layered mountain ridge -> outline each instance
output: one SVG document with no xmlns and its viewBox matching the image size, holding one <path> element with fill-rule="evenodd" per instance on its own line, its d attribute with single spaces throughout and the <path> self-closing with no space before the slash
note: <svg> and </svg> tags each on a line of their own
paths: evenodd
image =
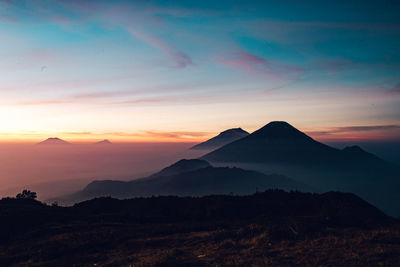
<svg viewBox="0 0 400 267">
<path fill-rule="evenodd" d="M 222 132 L 218 135 L 206 141 L 196 145 L 191 148 L 191 149 L 198 150 L 209 150 L 218 148 L 249 135 L 249 133 L 245 131 L 241 128 L 231 128 L 233 129 L 229 129 Z"/>
</svg>

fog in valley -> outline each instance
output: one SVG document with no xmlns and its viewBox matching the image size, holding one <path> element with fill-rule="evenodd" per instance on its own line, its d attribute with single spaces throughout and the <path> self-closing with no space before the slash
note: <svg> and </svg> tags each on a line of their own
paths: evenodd
<svg viewBox="0 0 400 267">
<path fill-rule="evenodd" d="M 37 192 L 39 200 L 44 200 L 76 191 L 84 187 L 91 181 L 105 179 L 130 180 L 147 176 L 184 157 L 199 157 L 203 152 L 188 150 L 194 143 L 116 143 L 108 145 L 82 144 L 56 145 L 39 145 L 30 143 L 20 144 L 2 143 L 0 147 L 0 197 L 12 196 L 26 188 Z"/>
</svg>

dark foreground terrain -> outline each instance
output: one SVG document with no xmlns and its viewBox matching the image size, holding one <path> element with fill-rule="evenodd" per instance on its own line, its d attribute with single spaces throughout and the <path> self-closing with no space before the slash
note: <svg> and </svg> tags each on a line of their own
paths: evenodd
<svg viewBox="0 0 400 267">
<path fill-rule="evenodd" d="M 0 201 L 0 266 L 208 266 L 385 266 L 397 266 L 400 261 L 400 225 L 398 221 L 388 216 L 353 194 L 333 192 L 322 194 L 316 194 L 271 190 L 249 196 L 210 196 L 198 198 L 159 197 L 118 200 L 110 198 L 100 198 L 80 203 L 72 207 L 49 206 L 30 199 L 4 199 Z"/>
</svg>

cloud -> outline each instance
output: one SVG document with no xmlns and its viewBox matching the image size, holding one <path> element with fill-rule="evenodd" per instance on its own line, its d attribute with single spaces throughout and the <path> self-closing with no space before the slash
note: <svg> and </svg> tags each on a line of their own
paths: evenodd
<svg viewBox="0 0 400 267">
<path fill-rule="evenodd" d="M 145 103 L 154 103 L 165 102 L 169 100 L 171 100 L 171 98 L 167 97 L 147 97 L 143 98 L 133 99 L 120 101 L 110 102 L 107 104 L 116 105 L 127 105 Z"/>
<path fill-rule="evenodd" d="M 13 103 L 7 105 L 16 106 L 24 106 L 47 105 L 53 105 L 66 104 L 75 103 L 79 100 L 88 100 L 100 98 L 107 98 L 124 95 L 125 94 L 102 93 L 97 94 L 87 94 L 72 96 L 72 98 L 67 100 L 60 100 L 52 99 L 46 100 L 26 101 L 22 101 Z M 144 103 L 157 103 L 167 101 L 171 99 L 167 97 L 146 97 L 142 98 L 132 99 L 120 101 L 114 101 L 98 102 L 98 104 L 113 105 L 128 105 Z"/>
<path fill-rule="evenodd" d="M 343 132 L 362 131 L 372 131 L 391 130 L 400 130 L 400 125 L 375 125 L 371 126 L 355 126 L 339 127 L 335 128 L 334 131 L 339 132 Z"/>
<path fill-rule="evenodd" d="M 165 40 L 152 34 L 147 33 L 146 31 L 137 29 L 138 25 L 147 25 L 160 20 L 157 15 L 162 14 L 166 14 L 170 16 L 184 17 L 192 14 L 189 10 L 179 9 L 160 8 L 155 6 L 138 3 L 121 1 L 116 3 L 105 1 L 67 1 L 58 3 L 44 2 L 38 7 L 29 3 L 23 4 L 11 2 L 5 3 L 7 14 L 0 14 L 0 20 L 6 21 L 12 23 L 24 23 L 28 24 L 49 22 L 70 27 L 71 22 L 85 22 L 90 19 L 96 20 L 103 24 L 105 28 L 112 28 L 115 26 L 124 28 L 136 38 L 165 53 L 173 61 L 176 68 L 184 68 L 190 65 L 194 65 L 192 58 L 187 54 Z M 20 17 L 24 18 L 22 22 L 18 20 Z"/>
<path fill-rule="evenodd" d="M 400 139 L 400 125 L 392 124 L 386 125 L 378 125 L 356 126 L 332 127 L 317 131 L 305 131 L 310 135 L 320 139 L 341 140 L 362 140 L 385 139 Z"/>
<path fill-rule="evenodd" d="M 190 56 L 189 56 L 185 53 L 179 50 L 175 47 L 158 37 L 147 34 L 142 31 L 139 31 L 131 27 L 128 30 L 134 37 L 162 51 L 175 62 L 177 68 L 184 68 L 190 65 L 194 65 L 193 61 Z"/>
<path fill-rule="evenodd" d="M 394 94 L 400 94 L 400 83 L 397 84 L 392 88 L 391 89 L 386 91 L 387 93 Z"/>
<path fill-rule="evenodd" d="M 335 127 L 330 127 L 325 130 L 321 131 L 308 131 L 306 132 L 312 134 L 317 135 L 326 135 L 339 133 L 358 132 L 382 131 L 395 130 L 400 130 L 400 125 L 369 125 L 367 126 L 355 126 Z"/>
<path fill-rule="evenodd" d="M 36 69 L 42 71 L 44 71 L 43 67 L 47 68 L 49 66 L 59 65 L 67 61 L 63 56 L 58 54 L 51 50 L 47 49 L 32 49 L 25 52 L 21 52 L 17 54 L 10 54 L 9 60 L 3 61 L 0 62 L 0 69 L 18 71 L 22 69 Z"/>
<path fill-rule="evenodd" d="M 218 58 L 218 61 L 223 65 L 236 69 L 240 71 L 262 76 L 269 79 L 269 80 L 274 79 L 280 82 L 285 84 L 290 81 L 294 81 L 298 80 L 300 76 L 304 73 L 304 69 L 296 66 L 292 66 L 273 61 L 269 61 L 261 57 L 243 50 L 232 53 L 223 55 Z M 273 88 L 277 88 L 281 86 L 276 86 Z"/>
<path fill-rule="evenodd" d="M 68 135 L 94 135 L 94 133 L 92 132 L 88 132 L 89 131 L 85 132 L 63 132 L 59 134 Z"/>
<path fill-rule="evenodd" d="M 241 52 L 234 53 L 232 54 L 228 57 L 221 58 L 220 63 L 235 68 L 248 72 L 259 72 L 269 68 L 269 65 L 267 61 L 262 58 L 244 51 L 239 51 Z"/>
<path fill-rule="evenodd" d="M 17 106 L 22 106 L 39 105 L 51 105 L 64 104 L 71 103 L 71 101 L 55 100 L 44 100 L 40 101 L 41 100 L 37 101 L 26 101 L 18 102 L 10 105 Z"/>
<path fill-rule="evenodd" d="M 203 132 L 189 132 L 185 131 L 181 132 L 161 132 L 147 131 L 143 134 L 146 136 L 156 138 L 162 138 L 181 139 L 190 139 L 202 137 L 209 136 L 209 133 Z"/>
<path fill-rule="evenodd" d="M 72 99 L 81 100 L 90 99 L 94 99 L 109 98 L 116 97 L 125 96 L 133 94 L 133 92 L 115 91 L 111 92 L 99 92 L 91 93 L 79 94 L 71 96 Z"/>
<path fill-rule="evenodd" d="M 77 131 L 69 131 L 67 132 L 61 132 L 56 134 L 79 136 L 103 137 L 110 137 L 108 138 L 117 137 L 125 137 L 134 138 L 134 137 L 143 139 L 164 139 L 185 140 L 196 140 L 211 136 L 209 132 L 182 131 L 165 131 L 167 132 L 159 131 L 149 131 L 127 132 L 93 132 L 85 131 L 81 132 Z"/>
</svg>

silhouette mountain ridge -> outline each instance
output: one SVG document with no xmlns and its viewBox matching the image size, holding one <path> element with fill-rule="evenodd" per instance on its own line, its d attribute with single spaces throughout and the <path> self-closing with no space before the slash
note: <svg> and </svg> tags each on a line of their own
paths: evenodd
<svg viewBox="0 0 400 267">
<path fill-rule="evenodd" d="M 192 147 L 191 149 L 199 149 L 197 150 L 206 149 L 215 149 L 222 146 L 242 138 L 247 136 L 250 134 L 241 128 L 233 128 L 221 132 L 216 136 L 203 142 Z"/>
<path fill-rule="evenodd" d="M 71 203 L 89 199 L 94 197 L 109 196 L 120 198 L 125 198 L 142 196 L 163 195 L 194 196 L 201 196 L 209 194 L 228 194 L 232 192 L 236 194 L 249 194 L 254 193 L 258 190 L 276 189 L 312 191 L 312 188 L 300 182 L 295 181 L 283 175 L 273 174 L 267 175 L 259 172 L 233 167 L 214 167 L 206 161 L 199 159 L 183 159 L 163 169 L 159 172 L 147 177 L 129 181 L 101 180 L 94 181 L 88 184 L 84 189 L 73 194 L 60 199 L 54 199 L 62 203 Z"/>
<path fill-rule="evenodd" d="M 314 140 L 288 123 L 284 121 L 272 121 L 261 128 L 257 130 L 251 134 L 251 138 L 261 138 L 265 137 L 272 138 L 282 138 L 286 137 L 297 138 L 302 138 L 310 140 Z"/>
<path fill-rule="evenodd" d="M 113 143 L 107 139 L 104 139 L 104 140 L 96 142 L 95 144 L 98 145 L 110 145 Z"/>
<path fill-rule="evenodd" d="M 63 145 L 67 144 L 71 144 L 70 143 L 57 137 L 50 137 L 45 140 L 38 143 L 38 144 L 43 145 L 54 145 L 65 144 Z"/>
<path fill-rule="evenodd" d="M 217 149 L 205 155 L 202 158 L 209 161 L 226 162 L 265 162 L 269 161 L 274 162 L 291 162 L 296 161 L 300 163 L 307 162 L 326 161 L 334 159 L 336 160 L 340 159 L 341 151 L 337 149 L 324 144 L 317 141 L 297 129 L 288 123 L 283 121 L 274 121 L 267 124 L 249 135 Z"/>
</svg>

